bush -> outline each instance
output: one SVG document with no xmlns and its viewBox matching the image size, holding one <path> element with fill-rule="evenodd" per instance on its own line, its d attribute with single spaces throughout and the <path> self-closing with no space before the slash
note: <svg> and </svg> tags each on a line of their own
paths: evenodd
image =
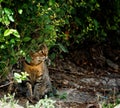
<svg viewBox="0 0 120 108">
<path fill-rule="evenodd" d="M 49 47 L 49 49 L 53 47 L 57 48 L 59 52 L 68 52 L 67 48 L 73 46 L 75 43 L 80 44 L 87 40 L 92 41 L 99 42 L 106 41 L 107 37 L 111 38 L 112 41 L 115 40 L 114 43 L 119 43 L 118 45 L 120 45 L 119 37 L 120 33 L 119 33 L 120 26 L 119 28 L 120 22 L 120 2 L 117 0 L 111 2 L 110 0 L 106 1 L 96 0 L 89 0 L 91 1 L 83 0 L 79 1 L 77 0 L 71 1 L 73 0 L 60 0 L 62 1 L 54 0 L 25 0 L 27 1 L 19 0 L 20 1 L 14 0 L 0 0 L 0 56 L 0 65 L 1 71 L 0 69 L 1 78 L 11 71 L 13 65 L 17 62 L 19 58 L 23 57 L 27 57 L 30 51 L 38 49 L 40 44 L 42 43 L 46 43 Z M 111 32 L 116 35 L 115 37 L 111 36 Z M 58 53 L 51 52 L 54 53 L 51 57 L 57 54 Z"/>
</svg>

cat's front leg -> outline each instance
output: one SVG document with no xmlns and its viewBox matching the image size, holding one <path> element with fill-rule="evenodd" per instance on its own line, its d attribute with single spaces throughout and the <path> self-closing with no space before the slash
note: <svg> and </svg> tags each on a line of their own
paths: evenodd
<svg viewBox="0 0 120 108">
<path fill-rule="evenodd" d="M 28 100 L 32 102 L 33 98 L 32 86 L 33 85 L 29 82 L 26 83 L 27 87 L 27 93 L 26 93 Z"/>
<path fill-rule="evenodd" d="M 46 95 L 49 95 L 47 94 L 52 93 L 52 89 L 51 84 L 50 82 L 43 82 L 45 83 L 40 84 L 42 83 L 38 83 L 34 86 L 34 90 L 33 94 L 34 92 L 34 97 L 37 101 L 42 98 Z"/>
<path fill-rule="evenodd" d="M 34 97 L 37 101 L 42 98 L 43 94 L 44 96 L 43 91 L 44 91 L 42 86 L 40 85 L 42 84 L 37 83 L 34 87 Z"/>
</svg>

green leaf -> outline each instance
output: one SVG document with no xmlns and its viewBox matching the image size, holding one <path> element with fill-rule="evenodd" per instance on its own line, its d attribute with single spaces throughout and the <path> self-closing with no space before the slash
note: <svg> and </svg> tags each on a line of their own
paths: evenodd
<svg viewBox="0 0 120 108">
<path fill-rule="evenodd" d="M 21 75 L 17 73 L 14 73 L 14 80 L 18 82 L 19 83 L 21 83 L 22 82 L 21 77 Z"/>
<path fill-rule="evenodd" d="M 67 93 L 64 93 L 58 97 L 61 99 L 66 99 L 67 97 Z"/>
<path fill-rule="evenodd" d="M 31 40 L 31 38 L 30 37 L 26 37 L 22 40 L 25 42 L 27 42 Z"/>
<path fill-rule="evenodd" d="M 60 44 L 58 44 L 60 48 L 63 52 L 67 53 L 68 51 L 66 47 L 59 43 Z"/>
<path fill-rule="evenodd" d="M 10 43 L 14 44 L 16 42 L 14 41 L 16 40 L 12 39 L 11 38 Z"/>
<path fill-rule="evenodd" d="M 8 16 L 9 20 L 12 22 L 14 22 L 13 16 Z"/>
<path fill-rule="evenodd" d="M 21 53 L 19 54 L 25 57 L 26 54 L 24 50 L 21 49 L 19 53 Z"/>
<path fill-rule="evenodd" d="M 21 79 L 17 79 L 18 84 L 19 83 L 22 83 L 22 80 Z"/>
<path fill-rule="evenodd" d="M 55 1 L 56 0 L 49 0 L 49 6 L 50 6 L 54 5 Z"/>
<path fill-rule="evenodd" d="M 0 22 L 2 22 L 2 18 L 0 18 Z"/>
<path fill-rule="evenodd" d="M 18 12 L 20 14 L 22 14 L 23 10 L 21 9 L 19 9 Z"/>
<path fill-rule="evenodd" d="M 31 62 L 31 58 L 28 54 L 26 57 L 26 60 L 29 64 Z"/>
<path fill-rule="evenodd" d="M 2 20 L 2 23 L 6 25 L 9 25 L 10 23 L 10 22 L 7 16 L 4 16 Z"/>
<path fill-rule="evenodd" d="M 5 45 L 1 45 L 0 47 L 1 49 L 5 49 L 6 48 Z"/>
<path fill-rule="evenodd" d="M 4 0 L 0 0 L 0 4 L 2 1 Z"/>
<path fill-rule="evenodd" d="M 14 13 L 10 10 L 12 9 L 6 8 L 4 8 L 4 12 L 8 15 L 12 14 Z"/>
<path fill-rule="evenodd" d="M 22 80 L 27 80 L 27 76 L 28 76 L 30 75 L 26 72 L 21 72 L 22 76 Z"/>
<path fill-rule="evenodd" d="M 45 0 L 40 0 L 40 3 L 45 3 Z"/>
<path fill-rule="evenodd" d="M 13 35 L 18 38 L 20 38 L 20 36 L 18 32 L 18 31 L 13 29 Z"/>
<path fill-rule="evenodd" d="M 97 20 L 94 19 L 93 21 L 95 26 L 95 30 L 97 30 L 99 27 Z"/>
<path fill-rule="evenodd" d="M 4 37 L 0 37 L 0 42 L 5 42 L 5 38 Z"/>
<path fill-rule="evenodd" d="M 14 77 L 16 78 L 20 78 L 22 76 L 20 74 L 16 73 L 14 73 Z"/>
<path fill-rule="evenodd" d="M 5 29 L 4 36 L 10 36 L 8 35 L 13 34 L 15 37 L 20 38 L 20 36 L 17 30 L 13 29 L 7 29 L 6 31 Z"/>
<path fill-rule="evenodd" d="M 113 30 L 117 30 L 117 26 L 111 26 L 112 31 Z"/>
<path fill-rule="evenodd" d="M 7 29 L 6 31 L 5 29 L 4 36 L 10 36 L 8 35 L 12 34 L 12 30 L 11 29 Z"/>
</svg>

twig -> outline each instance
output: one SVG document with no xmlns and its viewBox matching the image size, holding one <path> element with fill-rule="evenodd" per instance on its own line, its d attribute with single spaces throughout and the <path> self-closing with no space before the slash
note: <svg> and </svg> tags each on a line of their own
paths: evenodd
<svg viewBox="0 0 120 108">
<path fill-rule="evenodd" d="M 8 83 L 0 86 L 0 88 L 7 86 L 13 83 L 13 81 L 12 81 Z"/>
</svg>

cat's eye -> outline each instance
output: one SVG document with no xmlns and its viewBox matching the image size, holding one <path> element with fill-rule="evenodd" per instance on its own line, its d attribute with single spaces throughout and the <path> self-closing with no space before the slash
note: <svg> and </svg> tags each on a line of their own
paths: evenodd
<svg viewBox="0 0 120 108">
<path fill-rule="evenodd" d="M 43 54 L 44 53 L 42 49 L 41 51 L 40 49 L 39 54 Z"/>
<path fill-rule="evenodd" d="M 42 49 L 41 53 L 44 54 L 44 51 Z"/>
</svg>

